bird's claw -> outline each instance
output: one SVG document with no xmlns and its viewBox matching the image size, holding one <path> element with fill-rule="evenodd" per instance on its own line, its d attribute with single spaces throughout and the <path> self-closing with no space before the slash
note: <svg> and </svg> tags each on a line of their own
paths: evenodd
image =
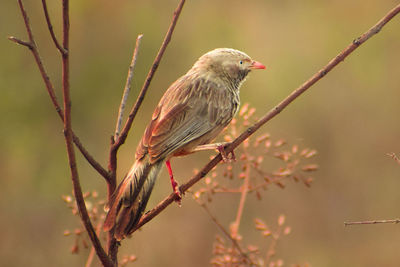
<svg viewBox="0 0 400 267">
<path fill-rule="evenodd" d="M 233 149 L 230 153 L 226 153 L 225 149 L 228 145 L 224 144 L 226 145 L 219 145 L 218 144 L 217 149 L 221 155 L 224 162 L 225 163 L 235 162 L 236 161 L 236 157 Z M 229 156 L 230 154 L 230 158 Z"/>
<path fill-rule="evenodd" d="M 177 182 L 174 180 L 172 185 L 175 196 L 176 194 L 176 199 L 173 201 L 177 202 L 178 206 L 181 207 L 182 194 L 180 190 L 179 189 Z"/>
</svg>

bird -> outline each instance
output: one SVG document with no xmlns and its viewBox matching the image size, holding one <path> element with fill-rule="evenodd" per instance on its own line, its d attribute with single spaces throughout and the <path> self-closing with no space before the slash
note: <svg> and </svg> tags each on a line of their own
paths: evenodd
<svg viewBox="0 0 400 267">
<path fill-rule="evenodd" d="M 239 89 L 252 69 L 266 69 L 263 64 L 250 58 L 246 53 L 230 48 L 217 48 L 202 55 L 187 73 L 179 78 L 167 89 L 153 112 L 151 120 L 144 132 L 143 136 L 137 147 L 135 155 L 135 162 L 115 191 L 108 204 L 108 212 L 103 227 L 104 231 L 110 231 L 114 228 L 114 237 L 119 241 L 127 237 L 132 233 L 143 214 L 157 178 L 165 163 L 170 176 L 173 189 L 180 200 L 180 193 L 177 184 L 174 179 L 170 162 L 171 158 L 190 154 L 203 148 L 214 148 L 219 150 L 225 159 L 224 146 L 220 144 L 211 144 L 212 140 L 232 121 L 240 106 Z"/>
</svg>

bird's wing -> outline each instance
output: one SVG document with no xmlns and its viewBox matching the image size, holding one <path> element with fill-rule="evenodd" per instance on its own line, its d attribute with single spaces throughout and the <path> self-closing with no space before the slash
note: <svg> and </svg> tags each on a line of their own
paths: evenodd
<svg viewBox="0 0 400 267">
<path fill-rule="evenodd" d="M 235 113 L 232 110 L 233 103 L 232 96 L 226 88 L 218 88 L 217 83 L 204 79 L 200 79 L 192 80 L 184 76 L 176 82 L 167 90 L 153 114 L 153 118 L 151 122 L 148 126 L 136 153 L 136 158 L 142 158 L 147 152 L 151 157 L 151 161 L 157 161 L 158 159 L 166 157 L 175 151 L 183 147 L 192 141 L 207 135 L 217 128 L 223 129 L 230 121 Z M 212 139 L 216 136 L 209 136 Z"/>
</svg>

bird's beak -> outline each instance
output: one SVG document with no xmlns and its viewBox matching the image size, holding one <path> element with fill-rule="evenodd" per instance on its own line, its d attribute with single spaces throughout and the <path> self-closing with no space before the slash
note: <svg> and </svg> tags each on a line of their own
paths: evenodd
<svg viewBox="0 0 400 267">
<path fill-rule="evenodd" d="M 251 69 L 266 69 L 266 67 L 261 63 L 256 61 L 252 61 L 252 64 L 250 66 Z"/>
</svg>

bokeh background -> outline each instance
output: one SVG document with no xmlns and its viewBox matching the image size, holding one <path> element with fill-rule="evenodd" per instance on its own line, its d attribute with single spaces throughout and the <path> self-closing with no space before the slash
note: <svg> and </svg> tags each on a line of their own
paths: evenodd
<svg viewBox="0 0 400 267">
<path fill-rule="evenodd" d="M 260 202 L 251 194 L 248 199 L 240 230 L 246 242 L 262 245 L 263 240 L 254 232 L 253 219 L 258 217 L 274 225 L 278 216 L 283 213 L 293 232 L 279 242 L 277 252 L 287 267 L 294 263 L 308 263 L 313 266 L 400 266 L 400 228 L 396 224 L 344 227 L 342 222 L 351 220 L 388 219 L 399 217 L 400 166 L 386 154 L 399 151 L 400 123 L 400 17 L 396 17 L 376 36 L 370 40 L 262 129 L 277 138 L 284 138 L 303 147 L 315 148 L 319 153 L 315 159 L 320 167 L 310 188 L 289 182 L 284 190 L 274 186 L 268 188 Z M 233 47 L 244 51 L 268 67 L 266 71 L 253 73 L 241 90 L 241 102 L 250 102 L 260 116 L 271 108 L 323 66 L 354 39 L 374 24 L 398 2 L 393 0 L 313 1 L 277 0 L 231 1 L 203 1 L 187 1 L 171 41 L 126 144 L 119 153 L 119 180 L 132 163 L 135 147 L 156 104 L 167 86 L 186 71 L 200 55 L 216 47 Z M 0 266 L 83 266 L 89 250 L 81 250 L 78 255 L 70 255 L 73 238 L 63 236 L 64 230 L 78 228 L 80 224 L 61 199 L 61 195 L 71 194 L 71 184 L 60 120 L 49 100 L 37 68 L 29 51 L 7 40 L 10 35 L 26 39 L 26 34 L 16 1 L 0 1 L 0 116 L 1 120 L 0 143 L 0 203 L 1 217 Z M 136 37 L 140 33 L 144 34 L 133 82 L 133 91 L 129 103 L 133 102 L 165 34 L 178 1 L 93 1 L 71 1 L 71 84 L 73 104 L 73 128 L 87 148 L 101 163 L 106 164 L 109 140 L 114 128 L 119 103 Z M 190 197 L 185 197 L 182 208 L 172 205 L 133 238 L 123 243 L 121 254 L 134 254 L 138 256 L 137 266 L 207 266 L 212 255 L 212 245 L 216 234 L 220 232 L 207 215 Z M 40 1 L 25 1 L 43 60 L 60 97 L 60 59 L 47 31 Z M 82 187 L 85 191 L 95 189 L 104 197 L 106 185 L 77 152 Z M 176 175 L 181 182 L 190 177 L 194 167 L 201 168 L 212 152 L 174 160 Z M 234 219 L 239 196 L 227 198 L 220 197 L 213 202 L 213 209 L 226 226 Z M 167 174 L 164 170 L 154 191 L 149 206 L 154 205 L 171 192 Z M 56 33 L 60 37 L 61 1 L 47 1 Z"/>
</svg>

